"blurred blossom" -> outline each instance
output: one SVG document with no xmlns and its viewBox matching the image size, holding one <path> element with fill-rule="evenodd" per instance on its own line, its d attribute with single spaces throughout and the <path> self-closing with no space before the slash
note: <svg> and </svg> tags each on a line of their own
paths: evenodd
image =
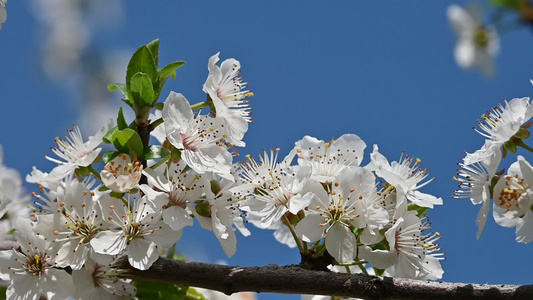
<svg viewBox="0 0 533 300">
<path fill-rule="evenodd" d="M 7 13 L 5 7 L 6 3 L 7 5 L 8 0 L 0 0 L 0 30 L 2 29 L 2 25 L 7 19 Z"/>
<path fill-rule="evenodd" d="M 91 46 L 99 28 L 109 30 L 109 28 L 121 23 L 124 15 L 121 1 L 113 1 L 95 0 L 91 1 L 79 0 L 33 0 L 31 7 L 36 18 L 41 24 L 42 31 L 41 50 L 41 66 L 45 76 L 60 83 L 63 88 L 73 93 L 67 97 L 74 100 L 73 106 L 78 110 L 80 120 L 76 121 L 88 132 L 93 132 L 111 116 L 109 112 L 115 111 L 117 101 L 110 101 L 118 96 L 107 91 L 106 86 L 110 83 L 124 81 L 125 74 L 118 74 L 117 70 L 124 70 L 131 53 L 109 51 L 102 53 L 93 50 Z"/>
<path fill-rule="evenodd" d="M 457 63 L 461 68 L 470 69 L 477 67 L 481 68 L 486 76 L 494 76 L 493 58 L 500 52 L 500 44 L 498 34 L 494 28 L 482 23 L 481 16 L 481 7 L 477 6 L 472 6 L 465 10 L 465 9 L 457 5 L 451 5 L 447 11 L 447 15 L 448 19 L 456 33 L 457 39 L 454 56 Z"/>
</svg>

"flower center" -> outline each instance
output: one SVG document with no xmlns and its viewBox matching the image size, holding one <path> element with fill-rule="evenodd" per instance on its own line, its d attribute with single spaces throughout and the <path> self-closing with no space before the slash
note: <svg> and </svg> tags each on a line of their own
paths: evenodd
<svg viewBox="0 0 533 300">
<path fill-rule="evenodd" d="M 486 47 L 488 44 L 490 39 L 489 34 L 487 30 L 483 28 L 480 28 L 476 30 L 474 34 L 474 40 L 475 44 L 481 47 Z"/>
<path fill-rule="evenodd" d="M 47 265 L 46 258 L 45 256 L 41 256 L 38 254 L 36 254 L 32 257 L 28 257 L 28 259 L 24 265 L 24 267 L 29 274 L 36 276 L 40 278 L 42 274 L 45 270 L 45 266 Z"/>
</svg>

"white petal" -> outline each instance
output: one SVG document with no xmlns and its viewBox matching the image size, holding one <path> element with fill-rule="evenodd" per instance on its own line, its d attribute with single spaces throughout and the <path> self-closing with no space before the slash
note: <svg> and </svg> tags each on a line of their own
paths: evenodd
<svg viewBox="0 0 533 300">
<path fill-rule="evenodd" d="M 395 251 L 377 250 L 373 250 L 367 246 L 359 247 L 359 257 L 369 262 L 373 267 L 381 269 L 385 269 L 389 267 L 394 265 L 397 257 Z"/>
<path fill-rule="evenodd" d="M 146 270 L 159 258 L 159 254 L 157 250 L 157 246 L 152 242 L 148 240 L 142 239 L 135 239 L 131 241 L 127 248 L 128 258 L 129 263 L 135 268 L 141 270 Z"/>
<path fill-rule="evenodd" d="M 530 243 L 533 239 L 533 212 L 530 210 L 528 210 L 523 218 L 523 222 L 517 226 L 516 231 L 516 241 L 522 243 Z"/>
<path fill-rule="evenodd" d="M 176 206 L 172 206 L 163 210 L 163 217 L 164 223 L 170 226 L 172 230 L 177 231 L 182 229 L 187 226 L 192 226 L 194 223 L 192 218 L 187 210 L 183 208 Z"/>
<path fill-rule="evenodd" d="M 296 235 L 303 240 L 307 242 L 314 242 L 320 240 L 324 235 L 324 228 L 319 225 L 324 222 L 324 218 L 318 214 L 308 214 L 298 223 L 295 229 Z"/>
<path fill-rule="evenodd" d="M 93 247 L 94 251 L 98 253 L 112 255 L 116 255 L 126 248 L 127 243 L 123 231 L 102 231 L 95 236 L 90 242 L 91 246 Z"/>
<path fill-rule="evenodd" d="M 346 226 L 338 224 L 334 224 L 328 231 L 325 238 L 326 246 L 327 251 L 341 264 L 345 264 L 350 263 L 354 261 L 357 254 L 357 241 L 353 233 Z"/>
</svg>

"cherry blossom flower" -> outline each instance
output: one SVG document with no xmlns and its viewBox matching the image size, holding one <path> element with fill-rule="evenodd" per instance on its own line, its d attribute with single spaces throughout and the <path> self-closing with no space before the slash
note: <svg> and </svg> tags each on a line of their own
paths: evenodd
<svg viewBox="0 0 533 300">
<path fill-rule="evenodd" d="M 377 198 L 374 175 L 368 169 L 358 168 L 346 168 L 338 174 L 337 178 L 331 183 L 331 187 L 326 191 L 320 183 L 309 184 L 307 189 L 316 195 L 309 206 L 305 208 L 306 215 L 297 225 L 295 229 L 297 236 L 306 242 L 315 242 L 325 237 L 326 250 L 340 263 L 344 264 L 353 262 L 357 254 L 357 240 L 350 228 L 359 228 L 371 231 L 375 233 L 389 223 L 389 217 L 385 209 L 371 200 Z"/>
<path fill-rule="evenodd" d="M 523 156 L 518 156 L 517 162 L 513 163 L 509 168 L 507 176 L 501 178 L 495 185 L 493 194 L 494 202 L 493 213 L 496 223 L 504 227 L 516 227 L 516 241 L 523 243 L 528 243 L 533 241 L 533 214 L 532 210 L 533 202 L 533 168 L 530 163 L 525 160 Z"/>
<path fill-rule="evenodd" d="M 60 159 L 57 159 L 46 156 L 44 157 L 47 159 L 60 165 L 56 167 L 50 172 L 65 177 L 79 167 L 86 167 L 93 163 L 102 149 L 97 147 L 102 143 L 102 139 L 106 133 L 110 130 L 113 124 L 111 119 L 98 133 L 93 136 L 89 137 L 88 141 L 84 142 L 79 127 L 75 126 L 64 139 L 56 138 L 57 147 L 51 148 L 53 153 L 57 155 Z"/>
<path fill-rule="evenodd" d="M 457 36 L 457 41 L 454 54 L 456 62 L 461 68 L 468 69 L 479 67 L 484 71 L 485 75 L 490 76 L 494 74 L 493 58 L 500 52 L 500 43 L 498 34 L 493 27 L 483 24 L 481 20 L 481 12 L 479 6 L 473 6 L 466 10 L 457 5 L 451 5 L 447 11 L 447 16 Z"/>
<path fill-rule="evenodd" d="M 167 225 L 163 222 L 161 208 L 165 203 L 159 201 L 156 203 L 151 201 L 145 196 L 135 202 L 134 206 L 130 208 L 117 198 L 111 197 L 100 199 L 100 203 L 104 217 L 115 229 L 99 232 L 90 242 L 95 252 L 110 255 L 116 255 L 120 253 L 124 250 L 128 255 L 128 261 L 135 268 L 142 270 L 148 269 L 159 256 L 158 247 L 170 247 L 181 238 L 182 231 L 175 232 Z"/>
<path fill-rule="evenodd" d="M 401 189 L 401 193 L 396 194 L 399 196 L 404 196 L 411 202 L 419 206 L 433 208 L 433 205 L 439 205 L 443 203 L 441 199 L 429 194 L 423 193 L 418 190 L 432 181 L 433 179 L 421 182 L 429 176 L 428 170 L 419 168 L 420 159 L 415 159 L 412 157 L 402 155 L 399 162 L 393 161 L 390 165 L 388 161 L 383 155 L 379 153 L 379 148 L 375 144 L 371 157 L 371 165 L 367 167 L 375 171 L 377 176 L 381 177 L 386 181 L 397 189 Z M 398 207 L 404 199 L 397 199 Z"/>
<path fill-rule="evenodd" d="M 149 183 L 160 191 L 156 191 L 142 184 L 141 188 L 150 201 L 158 201 L 163 203 L 163 207 L 162 216 L 165 224 L 169 225 L 173 230 L 178 231 L 187 226 L 193 226 L 193 221 L 192 217 L 194 209 L 194 202 L 202 197 L 205 188 L 204 181 L 200 180 L 200 176 L 193 171 L 186 171 L 187 166 L 183 161 L 179 161 L 171 165 L 166 172 L 166 175 L 157 172 L 149 168 L 144 170 L 144 173 L 147 177 Z M 155 200 L 158 198 L 162 200 Z"/>
<path fill-rule="evenodd" d="M 205 197 L 207 201 L 198 205 L 208 205 L 209 214 L 201 214 L 195 211 L 195 215 L 203 228 L 211 231 L 215 234 L 227 256 L 232 257 L 236 252 L 237 238 L 236 240 L 235 229 L 239 230 L 243 236 L 250 236 L 250 231 L 244 225 L 243 213 L 238 206 L 243 197 L 240 193 L 232 190 L 237 184 L 235 181 L 229 180 L 212 173 L 206 173 L 201 178 L 206 182 L 204 186 L 210 186 L 210 189 L 206 189 Z"/>
<path fill-rule="evenodd" d="M 416 212 L 412 211 L 407 211 L 405 215 L 399 218 L 392 227 L 385 232 L 385 236 L 390 250 L 373 250 L 368 246 L 361 246 L 359 249 L 359 257 L 367 261 L 374 267 L 381 269 L 385 269 L 393 265 L 398 277 L 425 280 L 434 280 L 442 278 L 443 271 L 439 261 L 443 258 L 435 252 L 441 249 L 434 242 L 440 238 L 440 234 L 423 234 L 423 231 L 430 228 L 427 222 L 417 217 Z"/>
<path fill-rule="evenodd" d="M 142 166 L 139 161 L 135 158 L 132 159 L 129 155 L 122 153 L 115 158 L 107 163 L 103 170 L 100 173 L 101 179 L 104 185 L 113 191 L 121 193 L 125 193 L 136 187 L 140 180 L 142 173 Z"/>
<path fill-rule="evenodd" d="M 275 155 L 272 150 L 270 158 L 263 159 L 259 164 L 252 159 L 241 167 L 245 169 L 243 172 L 244 178 L 252 176 L 255 178 L 248 181 L 249 190 L 254 193 L 253 197 L 245 201 L 241 206 L 244 211 L 252 211 L 261 217 L 260 227 L 265 228 L 269 228 L 274 222 L 279 221 L 288 211 L 292 214 L 296 214 L 310 203 L 313 196 L 311 192 L 304 191 L 304 187 L 311 174 L 311 168 L 307 166 L 299 166 L 297 167 L 289 166 L 295 154 L 293 150 L 281 163 L 276 164 L 277 152 Z M 265 151 L 264 158 L 269 155 Z"/>
<path fill-rule="evenodd" d="M 81 300 L 93 300 L 91 299 L 106 300 L 133 299 L 136 293 L 136 287 L 134 286 L 127 270 L 115 268 L 107 265 L 100 265 L 89 259 L 82 270 L 73 270 L 72 275 L 76 288 L 74 298 Z"/>
<path fill-rule="evenodd" d="M 90 244 L 91 240 L 101 231 L 107 228 L 104 224 L 100 208 L 93 198 L 98 198 L 82 183 L 74 181 L 63 188 L 59 188 L 57 194 L 57 201 L 50 203 L 51 214 L 39 215 L 39 229 L 38 233 L 43 235 L 53 242 L 57 248 L 56 264 L 60 267 L 70 267 L 75 270 L 81 269 L 89 257 L 99 261 L 109 263 L 111 258 L 95 253 Z M 110 196 L 106 194 L 98 195 L 99 200 Z"/>
<path fill-rule="evenodd" d="M 215 64 L 219 61 L 219 52 L 210 58 L 208 66 L 209 74 L 207 79 L 203 86 L 203 90 L 207 93 L 215 108 L 217 118 L 222 118 L 226 122 L 228 129 L 228 141 L 237 146 L 246 146 L 242 139 L 248 128 L 248 122 L 251 122 L 251 108 L 247 100 L 243 99 L 254 95 L 250 91 L 246 90 L 247 85 L 240 75 L 240 62 L 234 59 L 227 59 L 222 63 L 220 67 Z"/>
<path fill-rule="evenodd" d="M 481 160 L 492 155 L 495 148 L 500 148 L 523 129 L 529 125 L 525 124 L 533 117 L 533 108 L 528 97 L 522 98 L 515 98 L 510 101 L 505 100 L 505 107 L 500 104 L 482 116 L 484 122 L 479 121 L 479 130 L 475 129 L 478 133 L 487 138 L 485 143 L 482 148 L 472 153 L 468 153 L 464 160 L 465 164 L 471 164 Z"/>
<path fill-rule="evenodd" d="M 211 171 L 227 178 L 231 178 L 230 172 L 232 159 L 232 155 L 228 151 L 223 141 L 228 136 L 221 120 L 204 115 L 194 115 L 187 99 L 181 94 L 171 92 L 165 102 L 163 112 L 163 116 L 166 135 L 170 143 L 175 147 L 181 151 L 181 157 L 187 164 L 187 165 L 200 174 Z"/>
<path fill-rule="evenodd" d="M 359 137 L 353 134 L 345 134 L 340 137 L 329 142 L 322 141 L 310 136 L 306 136 L 301 140 L 295 143 L 295 148 L 298 154 L 298 164 L 310 166 L 312 171 L 311 178 L 324 182 L 333 180 L 340 171 L 347 167 L 354 166 L 359 166 L 362 160 L 366 146 L 365 142 Z"/>
<path fill-rule="evenodd" d="M 479 239 L 484 229 L 490 208 L 490 186 L 500 164 L 502 158 L 502 154 L 500 148 L 495 148 L 492 155 L 481 160 L 481 161 L 470 164 L 459 163 L 459 168 L 457 176 L 454 179 L 459 182 L 459 190 L 454 191 L 454 198 L 469 198 L 474 205 L 482 204 L 481 208 L 476 221 L 479 229 L 476 237 Z"/>
<path fill-rule="evenodd" d="M 19 218 L 16 223 L 17 230 L 14 234 L 16 239 L 20 247 L 10 250 L 0 251 L 0 279 L 11 281 L 6 293 L 7 299 L 21 299 L 38 300 L 42 294 L 51 300 L 61 300 L 73 295 L 74 291 L 74 286 L 72 278 L 66 271 L 55 268 L 55 252 L 51 247 L 51 243 L 40 236 L 35 234 L 31 220 L 23 218 Z"/>
</svg>

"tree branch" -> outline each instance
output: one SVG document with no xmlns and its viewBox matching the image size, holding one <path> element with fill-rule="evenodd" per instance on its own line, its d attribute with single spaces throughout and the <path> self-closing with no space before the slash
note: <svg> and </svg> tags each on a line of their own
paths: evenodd
<svg viewBox="0 0 533 300">
<path fill-rule="evenodd" d="M 203 288 L 220 291 L 228 295 L 236 292 L 245 291 L 280 293 L 291 294 L 330 295 L 354 297 L 368 299 L 533 299 L 533 285 L 497 285 L 433 282 L 385 277 L 368 276 L 360 274 L 348 274 L 320 271 L 307 270 L 295 265 L 285 266 L 270 265 L 262 267 L 245 267 L 218 265 L 176 260 L 165 258 L 159 258 L 149 270 L 143 271 L 131 268 L 125 256 L 117 262 L 123 266 L 131 269 L 135 279 L 162 282 Z"/>
</svg>

